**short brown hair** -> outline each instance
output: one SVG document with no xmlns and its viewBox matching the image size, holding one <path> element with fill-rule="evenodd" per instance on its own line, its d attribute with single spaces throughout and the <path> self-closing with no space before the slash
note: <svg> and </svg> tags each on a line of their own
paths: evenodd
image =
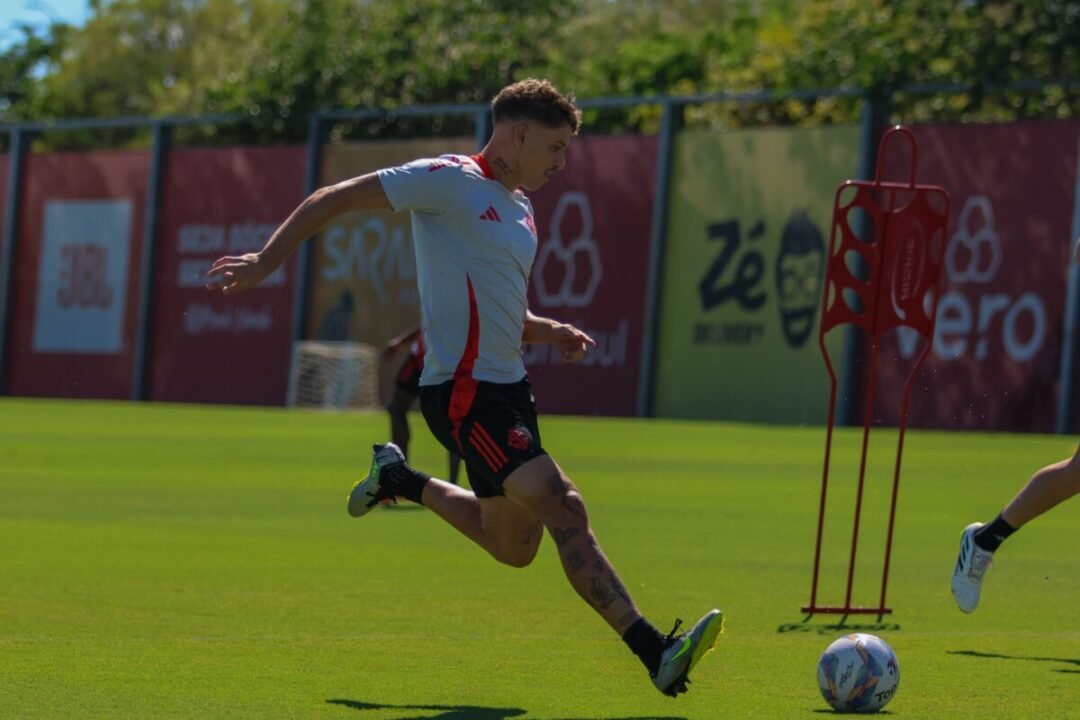
<svg viewBox="0 0 1080 720">
<path fill-rule="evenodd" d="M 502 119 L 516 120 L 529 119 L 553 128 L 568 125 L 576 135 L 580 126 L 581 113 L 574 103 L 573 96 L 561 94 L 548 80 L 529 78 L 514 83 L 502 89 L 491 102 L 493 120 L 496 124 Z"/>
</svg>

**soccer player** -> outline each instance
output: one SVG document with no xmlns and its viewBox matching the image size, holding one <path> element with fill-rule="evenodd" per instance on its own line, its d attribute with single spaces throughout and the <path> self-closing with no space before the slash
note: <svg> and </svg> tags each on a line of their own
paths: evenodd
<svg viewBox="0 0 1080 720">
<path fill-rule="evenodd" d="M 1080 492 L 1080 445 L 1072 458 L 1044 467 L 1034 474 L 1011 502 L 989 523 L 971 523 L 962 532 L 958 557 L 952 576 L 951 587 L 955 602 L 964 613 L 972 613 L 979 602 L 984 575 L 991 564 L 994 553 L 1005 540 L 1027 523 Z M 1073 260 L 1080 264 L 1080 238 L 1078 238 L 1073 251 Z"/>
<path fill-rule="evenodd" d="M 388 361 L 394 359 L 400 349 L 407 346 L 409 351 L 396 376 L 394 392 L 386 407 L 391 423 L 391 442 L 397 446 L 407 460 L 409 443 L 411 434 L 408 419 L 408 412 L 419 395 L 420 379 L 424 364 L 424 354 L 420 328 L 416 327 L 388 341 L 381 356 Z M 458 484 L 460 457 L 453 452 L 449 452 L 449 483 Z"/>
<path fill-rule="evenodd" d="M 473 492 L 429 476 L 409 466 L 395 444 L 376 445 L 369 475 L 353 488 L 347 509 L 355 516 L 363 516 L 383 498 L 398 495 L 423 505 L 504 564 L 527 567 L 535 558 L 544 527 L 554 541 L 569 583 L 643 662 L 656 688 L 672 697 L 687 690 L 688 674 L 715 642 L 724 622 L 721 610 L 711 609 L 688 632 L 663 634 L 643 616 L 597 541 L 580 491 L 543 448 L 531 389 L 522 358 L 522 343 L 551 343 L 567 361 L 579 361 L 595 341 L 576 327 L 532 314 L 527 307 L 527 283 L 538 245 L 532 207 L 521 189 L 536 190 L 565 165 L 567 150 L 580 125 L 580 110 L 546 80 L 527 79 L 506 87 L 492 100 L 493 133 L 490 140 L 477 156 L 447 155 L 378 171 L 317 190 L 290 215 L 259 252 L 217 259 L 208 274 L 221 277 L 223 293 L 232 294 L 259 284 L 300 244 L 342 213 L 386 208 L 411 213 L 426 360 L 420 383 L 421 410 L 431 430 L 447 449 L 463 457 Z"/>
</svg>

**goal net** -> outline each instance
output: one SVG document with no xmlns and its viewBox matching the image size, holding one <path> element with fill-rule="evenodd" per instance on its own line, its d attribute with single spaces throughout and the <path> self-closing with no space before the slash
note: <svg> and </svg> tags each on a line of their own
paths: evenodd
<svg viewBox="0 0 1080 720">
<path fill-rule="evenodd" d="M 294 344 L 288 387 L 287 403 L 289 407 L 311 407 L 325 409 L 367 409 L 381 407 L 379 395 L 379 352 L 374 346 L 350 342 L 300 341 Z"/>
</svg>

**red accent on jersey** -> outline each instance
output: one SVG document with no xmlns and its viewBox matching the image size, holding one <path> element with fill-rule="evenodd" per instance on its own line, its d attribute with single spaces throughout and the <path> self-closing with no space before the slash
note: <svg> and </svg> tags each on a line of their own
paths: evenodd
<svg viewBox="0 0 1080 720">
<path fill-rule="evenodd" d="M 501 222 L 501 218 L 493 206 L 489 206 L 486 211 L 478 217 L 482 220 L 486 220 L 490 221 Z"/>
<path fill-rule="evenodd" d="M 479 313 L 474 289 L 470 277 L 466 273 L 466 279 L 469 301 L 469 322 L 465 349 L 454 372 L 453 381 L 453 388 L 450 401 L 449 416 L 452 423 L 452 433 L 460 448 L 461 440 L 459 436 L 461 423 L 467 415 L 475 399 L 478 383 L 471 375 L 479 350 Z"/>
<path fill-rule="evenodd" d="M 538 234 L 536 226 L 533 218 L 531 214 L 525 216 L 524 224 L 527 226 L 535 238 L 537 238 Z"/>
<path fill-rule="evenodd" d="M 433 172 L 437 170 L 455 165 L 459 166 L 463 164 L 462 160 L 456 157 L 449 157 L 443 158 L 436 162 L 430 165 L 427 169 L 428 172 Z"/>
<path fill-rule="evenodd" d="M 494 180 L 496 178 L 487 161 L 481 154 L 471 155 L 471 158 L 479 167 L 481 171 L 486 178 Z"/>
</svg>

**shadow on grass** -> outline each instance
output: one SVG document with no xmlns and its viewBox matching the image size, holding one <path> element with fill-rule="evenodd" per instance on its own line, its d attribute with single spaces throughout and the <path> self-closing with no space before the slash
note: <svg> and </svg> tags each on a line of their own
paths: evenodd
<svg viewBox="0 0 1080 720">
<path fill-rule="evenodd" d="M 997 653 L 988 653 L 971 650 L 959 650 L 955 651 L 947 651 L 948 654 L 965 656 L 978 658 L 1015 660 L 1041 662 L 1060 663 L 1076 666 L 1076 669 L 1058 668 L 1053 669 L 1053 672 L 1068 674 L 1080 674 L 1080 659 L 1058 658 L 1027 656 L 999 654 Z"/>
<path fill-rule="evenodd" d="M 820 625 L 810 624 L 813 615 L 808 615 L 801 622 L 780 624 L 777 629 L 777 633 L 815 633 L 819 635 L 828 635 L 858 633 L 868 633 L 897 632 L 901 630 L 901 626 L 897 623 L 883 623 L 879 617 L 877 622 L 848 622 L 848 615 L 841 616 L 839 622 Z"/>
<path fill-rule="evenodd" d="M 841 714 L 840 712 L 830 708 L 819 708 L 812 711 L 816 714 L 827 714 L 833 716 Z M 891 715 L 894 713 L 886 708 L 872 713 L 876 716 L 886 716 Z"/>
<path fill-rule="evenodd" d="M 331 699 L 326 702 L 359 710 L 386 710 L 419 711 L 423 713 L 401 718 L 398 720 L 504 720 L 525 716 L 528 711 L 518 708 L 495 708 L 464 705 L 460 706 L 407 704 L 382 704 L 343 699 Z M 601 720 L 687 720 L 687 718 L 670 716 L 639 716 L 637 717 L 605 718 Z M 552 718 L 546 720 L 591 720 L 584 717 Z"/>
</svg>

